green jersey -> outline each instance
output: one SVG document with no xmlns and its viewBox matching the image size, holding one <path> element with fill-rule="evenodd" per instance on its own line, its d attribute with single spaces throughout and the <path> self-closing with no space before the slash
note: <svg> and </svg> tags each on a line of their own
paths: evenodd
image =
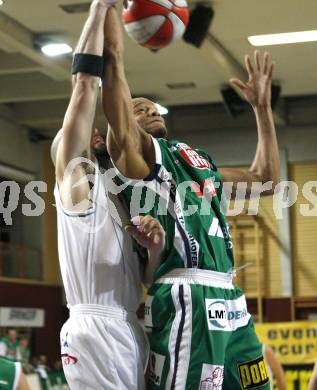
<svg viewBox="0 0 317 390">
<path fill-rule="evenodd" d="M 159 220 L 166 232 L 166 255 L 164 260 L 155 272 L 155 280 L 175 268 L 195 268 L 225 272 L 229 272 L 233 266 L 233 247 L 225 215 L 222 213 L 221 204 L 223 190 L 220 175 L 214 163 L 207 153 L 201 150 L 193 150 L 186 144 L 176 141 L 169 141 L 162 139 L 153 139 L 156 156 L 156 163 L 153 171 L 150 176 L 142 181 L 128 180 L 119 174 L 120 182 L 123 189 L 122 193 L 126 203 L 130 209 L 131 215 L 150 215 Z"/>
<path fill-rule="evenodd" d="M 20 363 L 16 363 L 0 358 L 0 390 L 13 390 L 17 388 L 18 384 L 19 377 L 21 372 L 21 367 Z"/>
<path fill-rule="evenodd" d="M 19 341 L 17 340 L 13 342 L 8 339 L 7 337 L 3 337 L 1 340 L 1 342 L 5 344 L 6 348 L 6 353 L 5 358 L 9 360 L 16 361 L 17 359 L 18 349 L 19 345 Z"/>
</svg>

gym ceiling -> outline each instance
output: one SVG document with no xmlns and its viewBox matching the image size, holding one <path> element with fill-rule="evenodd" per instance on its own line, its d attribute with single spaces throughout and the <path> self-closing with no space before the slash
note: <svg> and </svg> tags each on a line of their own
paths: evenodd
<svg viewBox="0 0 317 390">
<path fill-rule="evenodd" d="M 137 45 L 125 35 L 127 77 L 133 94 L 151 97 L 165 106 L 191 105 L 221 102 L 220 90 L 231 76 L 244 77 L 244 53 L 253 53 L 254 49 L 246 38 L 251 35 L 311 30 L 316 30 L 317 1 L 313 0 L 300 1 L 296 0 L 216 0 L 210 3 L 215 13 L 211 26 L 209 37 L 200 49 L 180 41 L 157 53 L 153 53 Z M 70 74 L 71 56 L 67 55 L 59 58 L 46 57 L 33 47 L 36 39 L 45 36 L 65 42 L 74 48 L 88 12 L 70 13 L 64 10 L 83 2 L 82 10 L 86 8 L 87 2 L 78 0 L 5 0 L 4 4 L 0 8 L 0 117 L 30 128 L 35 128 L 51 137 L 60 126 L 70 93 Z M 301 98 L 316 94 L 317 86 L 317 42 L 272 46 L 268 48 L 276 64 L 275 80 L 281 85 L 283 97 L 295 96 Z M 195 7 L 195 2 L 189 2 L 191 8 Z M 317 117 L 315 108 L 312 114 Z"/>
</svg>

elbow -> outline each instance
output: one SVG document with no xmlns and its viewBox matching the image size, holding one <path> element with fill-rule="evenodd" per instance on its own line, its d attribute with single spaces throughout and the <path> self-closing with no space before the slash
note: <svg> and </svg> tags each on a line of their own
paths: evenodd
<svg viewBox="0 0 317 390">
<path fill-rule="evenodd" d="M 94 92 L 99 90 L 100 81 L 99 77 L 93 76 L 89 74 L 80 72 L 73 76 L 72 80 L 73 88 L 78 90 L 84 93 L 91 91 L 95 91 Z"/>
<path fill-rule="evenodd" d="M 279 172 L 278 172 L 274 170 L 273 171 L 269 170 L 264 170 L 263 172 L 259 172 L 255 173 L 256 181 L 260 183 L 261 183 L 261 189 L 262 187 L 261 196 L 267 196 L 274 195 L 280 181 L 280 177 Z"/>
<path fill-rule="evenodd" d="M 271 178 L 267 178 L 267 179 L 261 181 L 262 187 L 261 194 L 259 195 L 264 196 L 271 196 L 275 194 L 278 187 L 278 181 L 276 180 L 272 180 Z"/>
<path fill-rule="evenodd" d="M 272 174 L 264 176 L 264 177 L 262 180 L 263 185 L 265 185 L 267 183 L 271 183 L 271 188 L 264 192 L 263 195 L 265 196 L 274 195 L 277 189 L 278 189 L 278 185 L 280 182 L 280 175 L 276 173 L 272 173 Z"/>
</svg>

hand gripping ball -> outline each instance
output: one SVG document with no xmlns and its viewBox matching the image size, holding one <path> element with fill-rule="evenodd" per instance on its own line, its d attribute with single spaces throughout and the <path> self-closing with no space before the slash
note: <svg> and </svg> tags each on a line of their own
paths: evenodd
<svg viewBox="0 0 317 390">
<path fill-rule="evenodd" d="M 141 45 L 148 48 L 156 50 L 165 47 L 180 38 L 184 34 L 189 18 L 189 12 L 186 0 L 133 0 L 129 1 L 128 8 L 123 10 L 123 19 L 125 28 L 129 36 Z"/>
</svg>

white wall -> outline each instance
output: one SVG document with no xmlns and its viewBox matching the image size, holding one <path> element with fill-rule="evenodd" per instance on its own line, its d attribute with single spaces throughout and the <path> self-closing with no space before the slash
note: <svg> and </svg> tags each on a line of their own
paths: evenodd
<svg viewBox="0 0 317 390">
<path fill-rule="evenodd" d="M 249 165 L 254 157 L 257 139 L 256 128 L 244 128 L 211 130 L 179 132 L 173 133 L 173 137 L 186 142 L 193 147 L 199 147 L 208 151 L 215 161 L 217 165 L 221 166 L 232 165 Z M 317 126 L 315 127 L 281 127 L 277 130 L 279 146 L 287 150 L 288 158 L 288 162 L 295 162 L 317 160 Z"/>
<path fill-rule="evenodd" d="M 4 165 L 8 165 L 35 175 L 35 180 L 43 180 L 42 160 L 42 145 L 29 142 L 27 135 L 27 130 L 18 127 L 9 122 L 0 120 L 0 163 Z M 34 247 L 41 250 L 42 246 L 42 217 L 25 217 L 23 220 L 23 227 L 15 226 L 12 233 L 16 241 L 20 241 L 20 237 L 26 245 Z M 19 199 L 22 199 L 21 194 Z"/>
<path fill-rule="evenodd" d="M 10 123 L 0 119 L 0 162 L 6 164 L 28 171 L 35 173 L 37 177 L 41 177 L 42 153 L 42 148 L 40 144 L 33 144 L 28 141 L 27 136 L 27 132 L 25 129 L 19 128 Z"/>
</svg>

